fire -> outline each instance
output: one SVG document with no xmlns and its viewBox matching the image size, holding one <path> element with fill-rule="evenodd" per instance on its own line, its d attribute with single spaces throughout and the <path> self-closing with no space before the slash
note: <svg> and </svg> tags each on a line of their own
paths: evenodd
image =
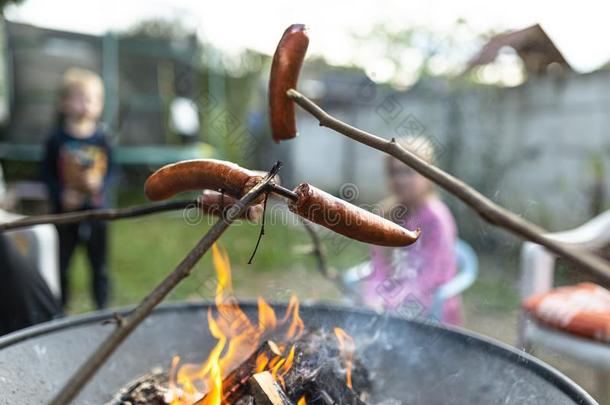
<svg viewBox="0 0 610 405">
<path fill-rule="evenodd" d="M 279 337 L 279 343 L 271 343 L 274 352 L 270 358 L 263 353 L 256 358 L 256 372 L 268 370 L 279 383 L 284 385 L 284 377 L 294 363 L 295 347 L 288 342 L 298 339 L 304 331 L 304 324 L 299 315 L 299 302 L 295 295 L 291 297 L 284 316 L 279 320 L 271 306 L 262 298 L 258 297 L 258 323 L 253 323 L 239 306 L 233 291 L 229 260 L 226 251 L 221 247 L 213 244 L 212 249 L 213 261 L 217 277 L 217 282 L 215 298 L 216 314 L 211 310 L 207 313 L 210 332 L 217 342 L 204 363 L 200 365 L 192 364 L 183 364 L 178 369 L 179 357 L 174 357 L 170 374 L 168 402 L 172 405 L 216 405 L 225 404 L 223 396 L 223 379 L 232 370 L 248 358 L 259 346 L 266 339 Z M 307 404 L 303 398 L 299 401 L 300 405 Z"/>
<path fill-rule="evenodd" d="M 215 297 L 215 311 L 208 310 L 208 321 L 210 333 L 218 341 L 203 364 L 180 364 L 180 358 L 176 355 L 172 360 L 166 402 L 172 405 L 220 405 L 229 403 L 223 392 L 223 380 L 234 369 L 250 357 L 263 342 L 267 341 L 267 353 L 261 352 L 256 358 L 252 367 L 257 372 L 269 371 L 275 380 L 285 388 L 285 377 L 294 364 L 296 353 L 296 347 L 293 343 L 303 334 L 305 327 L 299 313 L 299 300 L 293 295 L 290 299 L 283 317 L 279 319 L 272 307 L 262 298 L 258 297 L 258 322 L 253 323 L 240 307 L 233 291 L 232 280 L 229 261 L 226 251 L 221 247 L 212 245 L 213 262 L 217 278 Z M 346 384 L 352 388 L 351 373 L 353 361 L 354 341 L 343 329 L 336 327 L 334 333 L 339 342 L 340 354 L 346 368 Z M 305 396 L 298 400 L 298 405 L 307 405 Z"/>
<path fill-rule="evenodd" d="M 355 349 L 354 339 L 342 329 L 338 327 L 334 327 L 334 332 L 339 344 L 340 352 L 342 360 L 343 358 L 344 365 L 346 372 L 346 384 L 351 390 L 352 386 L 352 375 L 353 357 Z"/>
</svg>

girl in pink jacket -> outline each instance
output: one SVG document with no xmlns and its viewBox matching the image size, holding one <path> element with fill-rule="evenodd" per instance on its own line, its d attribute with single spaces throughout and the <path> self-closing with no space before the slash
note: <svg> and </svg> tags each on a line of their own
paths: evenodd
<svg viewBox="0 0 610 405">
<path fill-rule="evenodd" d="M 386 168 L 389 186 L 392 196 L 382 202 L 381 211 L 385 216 L 409 229 L 421 229 L 420 239 L 408 247 L 398 248 L 373 247 L 371 251 L 372 274 L 365 282 L 364 289 L 365 301 L 371 306 L 383 308 L 408 317 L 422 318 L 428 316 L 431 310 L 435 291 L 456 275 L 456 262 L 455 249 L 457 233 L 454 219 L 448 208 L 439 198 L 431 182 L 395 158 L 387 157 Z M 396 140 L 404 147 L 429 163 L 434 163 L 434 154 L 433 145 L 424 137 L 408 137 Z M 461 308 L 459 296 L 445 301 L 441 322 L 458 325 L 461 321 Z"/>
</svg>

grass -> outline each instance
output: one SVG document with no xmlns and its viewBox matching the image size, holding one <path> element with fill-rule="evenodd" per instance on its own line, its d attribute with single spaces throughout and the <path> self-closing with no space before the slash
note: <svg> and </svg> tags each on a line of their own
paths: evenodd
<svg viewBox="0 0 610 405">
<path fill-rule="evenodd" d="M 302 226 L 267 223 L 265 235 L 252 264 L 247 264 L 261 227 L 253 224 L 237 224 L 228 229 L 219 241 L 227 248 L 231 260 L 234 284 L 238 297 L 249 298 L 262 295 L 271 300 L 284 300 L 290 292 L 294 292 L 304 299 L 333 299 L 338 297 L 334 288 L 317 273 L 315 259 L 308 252 L 310 240 Z M 173 269 L 209 228 L 209 224 L 190 225 L 179 213 L 172 213 L 114 222 L 110 227 L 110 268 L 112 285 L 111 306 L 133 305 L 138 302 Z M 215 278 L 210 256 L 206 255 L 198 264 L 190 277 L 183 281 L 170 296 L 170 300 L 208 299 L 212 297 Z M 89 284 L 90 273 L 84 249 L 79 248 L 72 261 L 72 300 L 69 307 L 72 314 L 93 310 Z M 331 265 L 341 268 L 345 268 L 367 259 L 368 246 L 332 235 L 322 230 L 321 234 L 325 239 Z"/>
<path fill-rule="evenodd" d="M 509 251 L 507 252 L 496 252 L 484 254 L 479 254 L 479 274 L 476 281 L 469 289 L 464 292 L 463 297 L 467 311 L 474 313 L 482 312 L 489 313 L 502 313 L 520 308 L 520 300 L 518 286 L 519 269 L 518 258 L 518 252 Z"/>
</svg>

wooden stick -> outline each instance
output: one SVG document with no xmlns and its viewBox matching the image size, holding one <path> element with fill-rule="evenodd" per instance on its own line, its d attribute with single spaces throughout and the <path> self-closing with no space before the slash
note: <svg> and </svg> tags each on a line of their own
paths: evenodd
<svg viewBox="0 0 610 405">
<path fill-rule="evenodd" d="M 600 276 L 610 283 L 610 264 L 590 252 L 564 244 L 545 235 L 547 231 L 495 203 L 462 181 L 433 165 L 429 164 L 414 154 L 401 147 L 393 137 L 390 141 L 352 126 L 333 117 L 309 99 L 294 89 L 290 89 L 286 92 L 288 97 L 316 118 L 321 126 L 329 128 L 354 140 L 395 157 L 422 175 L 445 189 L 476 211 L 480 216 L 490 223 L 506 230 L 522 238 L 541 245 L 591 273 Z"/>
<path fill-rule="evenodd" d="M 226 216 L 220 219 L 201 239 L 197 244 L 179 264 L 117 327 L 102 343 L 75 373 L 52 401 L 51 405 L 63 405 L 71 402 L 116 349 L 172 290 L 176 285 L 189 276 L 194 266 L 230 225 L 241 214 L 261 195 L 269 190 L 267 186 L 280 169 L 279 161 L 270 171 L 268 175 L 235 204 L 234 208 L 227 210 Z"/>
<path fill-rule="evenodd" d="M 33 226 L 47 223 L 51 223 L 59 225 L 80 222 L 90 220 L 113 220 L 143 216 L 165 211 L 178 210 L 198 206 L 198 200 L 182 200 L 180 201 L 169 201 L 158 203 L 145 204 L 126 208 L 114 209 L 95 209 L 65 213 L 60 214 L 42 215 L 27 217 L 10 222 L 0 224 L 0 232 L 15 229 Z"/>
<path fill-rule="evenodd" d="M 181 200 L 179 201 L 170 201 L 151 203 L 131 207 L 112 209 L 114 208 L 94 209 L 56 214 L 30 216 L 10 222 L 0 223 L 0 232 L 43 224 L 49 223 L 59 225 L 94 220 L 114 220 L 138 217 L 166 211 L 178 210 L 192 207 L 195 208 L 205 208 L 207 205 L 200 200 Z M 290 190 L 273 183 L 268 183 L 269 192 L 280 195 L 293 201 L 297 198 L 296 194 Z M 223 209 L 216 203 L 216 206 L 210 206 L 215 211 Z M 251 219 L 247 215 L 246 219 Z"/>
</svg>

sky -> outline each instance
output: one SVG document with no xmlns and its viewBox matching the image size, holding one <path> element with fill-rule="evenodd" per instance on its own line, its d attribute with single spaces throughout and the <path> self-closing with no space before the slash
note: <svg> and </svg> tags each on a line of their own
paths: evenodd
<svg viewBox="0 0 610 405">
<path fill-rule="evenodd" d="M 144 19 L 157 18 L 176 19 L 196 31 L 201 38 L 228 53 L 237 53 L 246 48 L 272 54 L 282 31 L 291 23 L 306 23 L 310 28 L 309 55 L 322 55 L 332 63 L 341 64 L 364 58 L 354 41 L 354 33 L 365 35 L 374 25 L 383 24 L 391 30 L 419 26 L 442 33 L 447 32 L 454 26 L 457 19 L 464 18 L 475 33 L 523 28 L 535 23 L 540 23 L 576 71 L 585 72 L 594 70 L 610 60 L 610 25 L 607 21 L 609 7 L 603 1 L 581 0 L 577 2 L 557 1 L 514 0 L 501 2 L 486 0 L 426 0 L 422 1 L 404 0 L 334 0 L 314 0 L 298 1 L 276 0 L 260 1 L 149 0 L 25 0 L 21 5 L 8 7 L 5 13 L 8 19 L 51 28 L 95 34 L 123 30 Z"/>
</svg>

